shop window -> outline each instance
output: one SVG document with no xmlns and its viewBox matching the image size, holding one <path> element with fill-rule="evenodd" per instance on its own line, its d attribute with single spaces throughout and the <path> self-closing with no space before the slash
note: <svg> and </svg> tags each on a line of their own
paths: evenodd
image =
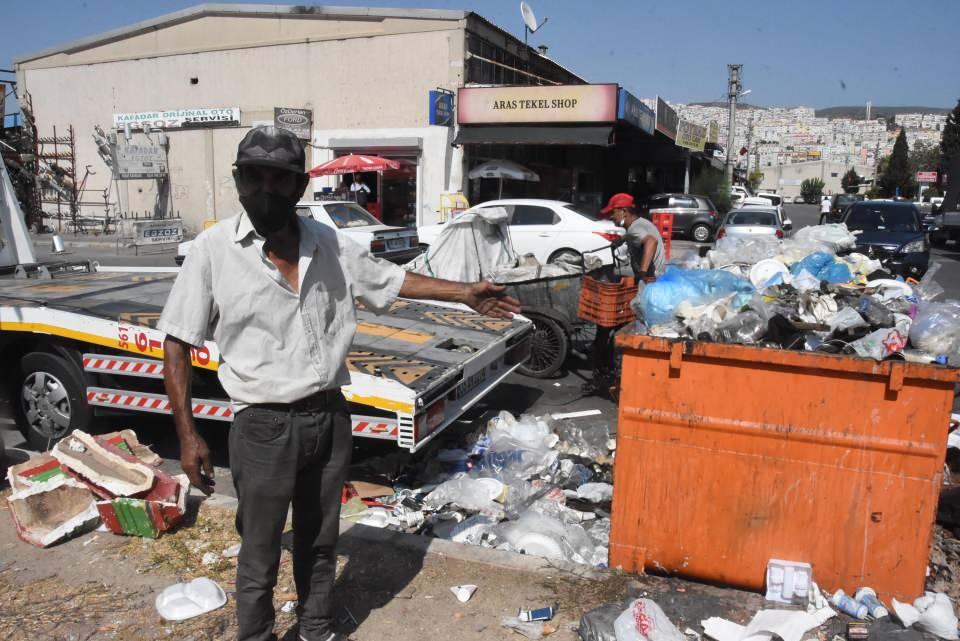
<svg viewBox="0 0 960 641">
<path fill-rule="evenodd" d="M 546 207 L 527 205 L 515 205 L 510 225 L 552 225 L 558 223 L 558 218 L 552 210 Z"/>
</svg>

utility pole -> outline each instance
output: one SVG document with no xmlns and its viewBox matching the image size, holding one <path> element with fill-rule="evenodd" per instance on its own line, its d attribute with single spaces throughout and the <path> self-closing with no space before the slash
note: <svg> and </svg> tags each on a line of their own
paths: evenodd
<svg viewBox="0 0 960 641">
<path fill-rule="evenodd" d="M 742 64 L 728 64 L 728 101 L 729 107 L 727 144 L 726 175 L 727 180 L 732 186 L 733 182 L 733 156 L 736 152 L 734 145 L 736 126 L 736 107 L 737 99 L 742 88 L 740 81 L 740 76 L 742 69 Z"/>
</svg>

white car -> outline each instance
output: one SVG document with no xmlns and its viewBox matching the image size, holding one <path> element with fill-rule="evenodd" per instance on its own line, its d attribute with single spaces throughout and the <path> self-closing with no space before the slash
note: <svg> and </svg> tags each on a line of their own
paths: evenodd
<svg viewBox="0 0 960 641">
<path fill-rule="evenodd" d="M 479 208 L 504 207 L 510 216 L 509 230 L 514 248 L 518 255 L 533 254 L 541 264 L 561 261 L 577 261 L 586 253 L 591 253 L 601 259 L 604 264 L 612 264 L 613 257 L 608 245 L 624 233 L 609 220 L 599 219 L 573 204 L 561 201 L 534 199 L 505 199 L 485 202 Z M 428 246 L 440 235 L 445 226 L 441 224 L 423 226 L 418 229 L 421 244 Z M 622 245 L 618 250 L 618 260 L 625 260 L 625 251 Z"/>
<path fill-rule="evenodd" d="M 735 185 L 730 187 L 731 200 L 734 207 L 739 207 L 743 205 L 744 200 L 754 195 L 744 186 Z"/>
<path fill-rule="evenodd" d="M 338 230 L 355 242 L 368 247 L 372 255 L 399 264 L 407 262 L 420 253 L 418 234 L 415 229 L 385 225 L 357 203 L 350 201 L 301 201 L 297 206 L 297 215 L 312 218 L 323 224 Z M 179 243 L 175 259 L 178 266 L 182 263 L 193 241 Z"/>
<path fill-rule="evenodd" d="M 759 196 L 745 198 L 740 208 L 754 208 L 774 210 L 777 214 L 779 226 L 786 232 L 792 231 L 792 221 L 785 216 L 781 202 L 783 198 L 775 197 L 778 202 L 774 202 L 769 196 L 777 196 L 773 194 L 763 196 Z"/>
</svg>

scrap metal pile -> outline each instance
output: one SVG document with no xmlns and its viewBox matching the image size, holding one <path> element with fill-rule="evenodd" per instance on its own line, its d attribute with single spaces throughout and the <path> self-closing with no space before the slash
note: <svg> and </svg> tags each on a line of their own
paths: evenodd
<svg viewBox="0 0 960 641">
<path fill-rule="evenodd" d="M 9 467 L 7 477 L 13 491 L 7 500 L 18 534 L 24 541 L 40 547 L 46 547 L 90 530 L 102 521 L 109 530 L 117 534 L 129 534 L 155 538 L 181 521 L 184 515 L 189 483 L 184 475 L 171 476 L 158 469 L 161 459 L 145 446 L 141 445 L 132 430 L 125 430 L 97 437 L 78 430 L 57 443 L 48 454 L 40 454 L 23 463 Z"/>
<path fill-rule="evenodd" d="M 960 301 L 936 301 L 944 291 L 933 279 L 939 265 L 934 263 L 921 281 L 906 282 L 885 271 L 879 261 L 853 251 L 857 237 L 842 224 L 806 227 L 789 239 L 725 237 L 705 257 L 693 256 L 680 265 L 670 265 L 658 281 L 642 286 L 632 304 L 639 321 L 632 330 L 656 336 L 744 344 L 837 354 L 841 353 L 880 360 L 892 357 L 919 362 L 960 363 Z"/>
<path fill-rule="evenodd" d="M 570 420 L 557 420 L 551 417 L 514 416 L 503 411 L 489 422 L 485 433 L 468 437 L 471 441 L 458 448 L 440 450 L 424 468 L 403 467 L 396 459 L 369 459 L 365 465 L 374 470 L 394 469 L 387 486 L 353 480 L 344 498 L 342 517 L 363 524 L 401 530 L 460 542 L 600 567 L 607 565 L 610 523 L 611 479 L 614 443 L 602 423 L 583 429 Z"/>
</svg>

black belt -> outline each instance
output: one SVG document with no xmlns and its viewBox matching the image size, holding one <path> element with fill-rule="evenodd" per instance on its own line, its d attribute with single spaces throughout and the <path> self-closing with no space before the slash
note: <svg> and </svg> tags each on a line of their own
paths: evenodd
<svg viewBox="0 0 960 641">
<path fill-rule="evenodd" d="M 292 411 L 297 412 L 304 412 L 320 410 L 327 410 L 342 398 L 341 392 L 339 388 L 323 390 L 304 398 L 288 403 L 260 403 L 250 404 L 249 407 L 284 412 Z"/>
</svg>

